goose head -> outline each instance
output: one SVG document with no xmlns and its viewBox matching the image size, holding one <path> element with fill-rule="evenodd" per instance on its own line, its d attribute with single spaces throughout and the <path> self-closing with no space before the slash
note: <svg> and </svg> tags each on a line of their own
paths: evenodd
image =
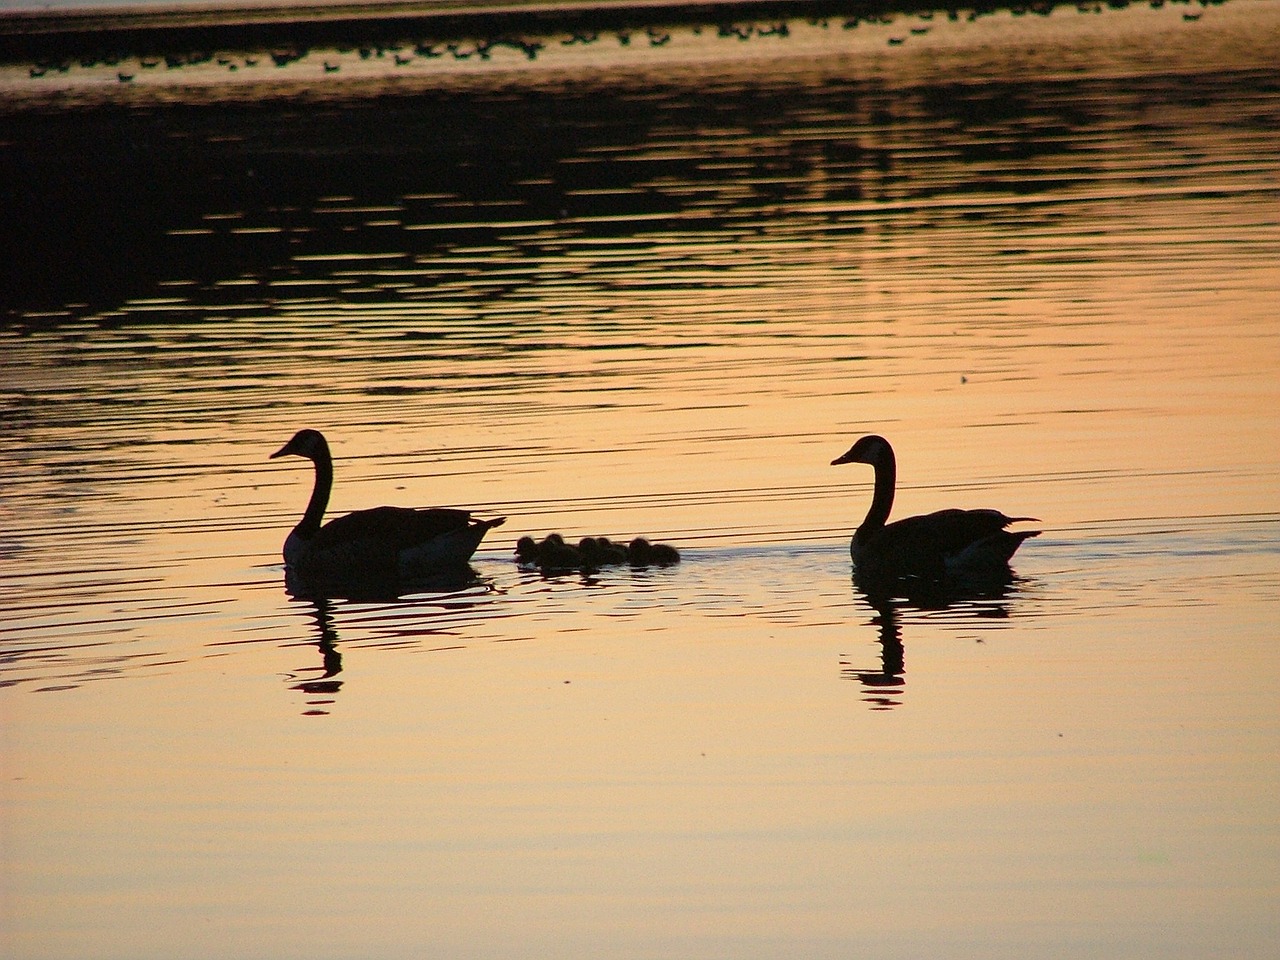
<svg viewBox="0 0 1280 960">
<path fill-rule="evenodd" d="M 868 435 L 861 438 L 843 455 L 832 461 L 832 465 L 838 465 L 855 462 L 869 464 L 874 466 L 893 457 L 892 449 L 885 439 L 877 435 Z"/>
<path fill-rule="evenodd" d="M 326 440 L 319 431 L 312 429 L 302 429 L 297 432 L 288 443 L 271 455 L 270 459 L 291 455 L 301 456 L 316 462 L 329 459 L 329 453 Z"/>
</svg>

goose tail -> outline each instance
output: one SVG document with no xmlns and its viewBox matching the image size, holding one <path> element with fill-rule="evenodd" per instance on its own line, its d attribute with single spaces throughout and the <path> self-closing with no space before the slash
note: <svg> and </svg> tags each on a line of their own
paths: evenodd
<svg viewBox="0 0 1280 960">
<path fill-rule="evenodd" d="M 954 574 L 975 574 L 1006 569 L 1010 560 L 1025 540 L 1040 535 L 1041 531 L 1027 531 L 1011 532 L 1003 530 L 970 544 L 963 550 L 944 559 L 947 572 Z"/>
<path fill-rule="evenodd" d="M 399 558 L 402 571 L 438 570 L 461 567 L 467 564 L 489 530 L 505 522 L 506 517 L 498 517 L 490 520 L 479 520 L 444 533 L 412 548 L 402 551 Z"/>
</svg>

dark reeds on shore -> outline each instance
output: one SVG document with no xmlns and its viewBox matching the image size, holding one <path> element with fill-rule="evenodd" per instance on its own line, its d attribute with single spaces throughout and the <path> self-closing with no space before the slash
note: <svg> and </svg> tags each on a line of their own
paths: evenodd
<svg viewBox="0 0 1280 960">
<path fill-rule="evenodd" d="M 605 30 L 629 30 L 651 25 L 710 24 L 759 20 L 850 18 L 857 20 L 946 9 L 963 10 L 970 16 L 1008 8 L 1046 13 L 1060 5 L 1057 0 L 1020 4 L 986 2 L 941 4 L 908 0 L 627 0 L 594 3 L 479 0 L 473 3 L 413 2 L 400 3 L 278 4 L 152 8 L 40 10 L 0 12 L 0 63 L 56 63 L 63 60 L 102 61 L 130 56 L 181 57 L 204 51 L 304 51 L 312 47 L 377 45 L 518 34 L 587 33 Z"/>
</svg>

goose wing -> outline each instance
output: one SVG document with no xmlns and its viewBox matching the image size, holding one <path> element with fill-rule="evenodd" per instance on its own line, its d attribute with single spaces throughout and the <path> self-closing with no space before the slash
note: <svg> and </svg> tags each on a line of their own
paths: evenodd
<svg viewBox="0 0 1280 960">
<path fill-rule="evenodd" d="M 995 509 L 946 509 L 929 514 L 911 517 L 886 525 L 873 539 L 869 546 L 882 561 L 902 569 L 942 567 L 947 560 L 964 554 L 975 546 L 996 536 L 1012 523 L 1033 518 L 1008 516 Z"/>
<path fill-rule="evenodd" d="M 424 543 L 451 532 L 466 528 L 472 519 L 468 510 L 439 508 L 421 509 L 384 506 L 351 513 L 333 520 L 323 526 L 312 540 L 312 549 L 320 551 L 360 541 L 374 541 L 396 552 Z"/>
</svg>

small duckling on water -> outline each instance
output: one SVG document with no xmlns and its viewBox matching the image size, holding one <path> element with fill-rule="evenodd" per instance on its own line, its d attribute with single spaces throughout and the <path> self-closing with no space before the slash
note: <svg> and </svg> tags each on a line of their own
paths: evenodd
<svg viewBox="0 0 1280 960">
<path fill-rule="evenodd" d="M 586 537 L 581 540 L 578 547 L 585 563 L 590 566 L 600 566 L 624 563 L 628 560 L 627 548 L 620 544 L 612 542 L 608 537 Z"/>
<path fill-rule="evenodd" d="M 581 556 L 575 548 L 565 544 L 561 535 L 552 533 L 539 542 L 527 535 L 521 537 L 516 544 L 515 551 L 517 562 L 529 565 L 554 566 L 575 566 L 580 564 Z"/>
<path fill-rule="evenodd" d="M 630 542 L 627 549 L 628 562 L 634 566 L 665 566 L 680 562 L 680 556 L 677 550 L 670 545 L 661 543 L 653 544 L 642 537 L 637 537 Z"/>
<path fill-rule="evenodd" d="M 604 536 L 582 538 L 576 547 L 565 542 L 559 533 L 550 533 L 540 541 L 526 535 L 518 540 L 515 549 L 516 561 L 523 565 L 540 567 L 544 569 L 596 569 L 600 567 L 628 563 L 634 566 L 665 566 L 680 562 L 679 551 L 667 544 L 653 544 L 642 537 L 637 537 L 625 546 Z"/>
<path fill-rule="evenodd" d="M 515 554 L 517 562 L 523 564 L 537 564 L 539 556 L 539 547 L 537 542 L 532 536 L 524 535 L 519 538 L 515 547 Z"/>
<path fill-rule="evenodd" d="M 538 546 L 539 556 L 538 562 L 541 567 L 562 569 L 577 568 L 583 566 L 583 558 L 581 552 L 575 547 L 566 543 L 558 532 L 547 535 Z"/>
</svg>

